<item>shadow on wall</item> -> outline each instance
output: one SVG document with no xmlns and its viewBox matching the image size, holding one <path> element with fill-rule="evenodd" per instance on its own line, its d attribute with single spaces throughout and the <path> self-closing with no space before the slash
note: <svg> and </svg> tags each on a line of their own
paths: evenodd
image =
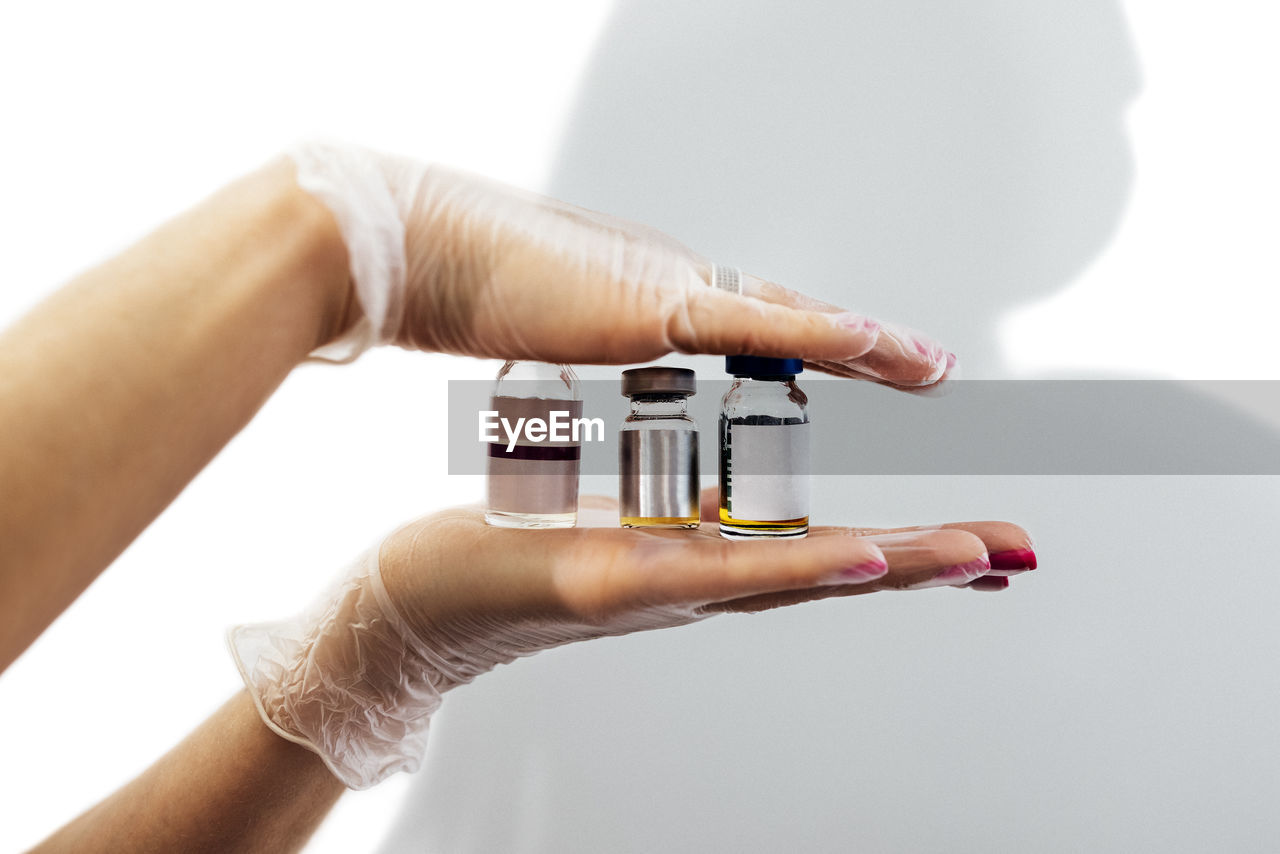
<svg viewBox="0 0 1280 854">
<path fill-rule="evenodd" d="M 1047 498 L 1060 561 L 1107 588 L 1077 582 L 1023 600 L 1027 624 L 1014 608 L 990 616 L 985 636 L 1037 638 L 1014 646 L 980 684 L 937 638 L 960 637 L 972 616 L 889 599 L 853 620 L 833 609 L 774 615 L 771 634 L 729 621 L 542 654 L 457 693 L 433 724 L 432 748 L 381 851 L 848 850 L 845 836 L 857 836 L 867 850 L 901 849 L 901 839 L 999 838 L 1013 841 L 1000 850 L 1027 850 L 1051 828 L 1067 851 L 1163 822 L 1182 778 L 1164 773 L 1168 740 L 1218 713 L 1214 658 L 1188 678 L 1185 657 L 1158 658 L 1171 644 L 1158 618 L 1136 627 L 1132 614 L 1160 612 L 1138 580 L 1116 588 L 1069 515 L 1097 507 L 1121 532 L 1097 537 L 1129 560 L 1133 530 L 1170 526 L 1160 503 L 1144 517 L 1145 483 L 1095 489 L 1094 482 L 1067 478 Z M 660 227 L 712 258 L 741 266 L 832 302 L 929 330 L 961 352 L 970 378 L 1001 378 L 994 328 L 1001 312 L 1064 287 L 1104 248 L 1123 212 L 1132 169 L 1122 124 L 1125 106 L 1139 91 L 1137 67 L 1119 5 L 1111 0 L 976 0 L 961 4 L 900 0 L 789 4 L 744 0 L 630 0 L 619 5 L 589 67 L 548 190 L 554 196 Z M 945 482 L 940 496 L 885 477 L 877 502 L 918 510 L 968 499 L 969 483 Z M 1179 537 L 1142 537 L 1126 576 L 1164 579 L 1182 557 Z M 953 708 L 967 720 L 1023 704 L 1003 744 L 962 738 L 939 708 Z M 887 664 L 859 656 L 832 662 L 832 642 L 893 641 Z M 837 478 L 818 478 L 814 505 L 856 511 Z M 1007 507 L 1033 506 L 1039 483 L 1008 484 Z M 1019 800 L 1025 820 L 1009 824 L 980 806 Z M 861 824 L 843 811 L 886 802 L 895 810 Z M 1055 667 L 1055 687 L 1029 690 L 1024 677 Z M 990 787 L 967 799 L 951 789 L 970 778 Z M 1202 501 L 1178 495 L 1170 506 L 1187 517 Z M 1205 597 L 1198 594 L 1185 611 L 1199 620 Z M 1184 588 L 1160 583 L 1151 589 L 1172 597 Z M 1141 420 L 1123 434 L 1144 442 Z M 1056 723 L 1043 731 L 1030 708 Z"/>
<path fill-rule="evenodd" d="M 1122 14 L 1113 0 L 1033 3 L 999 0 L 958 4 L 905 0 L 784 4 L 756 0 L 689 3 L 646 0 L 621 4 L 600 41 L 568 128 L 549 190 L 556 197 L 656 225 L 708 255 L 834 302 L 929 331 L 962 351 L 968 378 L 1000 376 L 993 331 L 1000 312 L 1063 286 L 1102 249 L 1121 217 L 1132 168 L 1122 126 L 1124 109 L 1139 89 L 1138 70 Z"/>
</svg>

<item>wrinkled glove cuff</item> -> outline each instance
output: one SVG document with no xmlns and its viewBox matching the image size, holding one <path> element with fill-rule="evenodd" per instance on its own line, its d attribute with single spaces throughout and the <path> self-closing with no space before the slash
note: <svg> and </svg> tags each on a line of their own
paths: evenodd
<svg viewBox="0 0 1280 854">
<path fill-rule="evenodd" d="M 249 691 L 266 725 L 282 737 L 313 750 L 345 785 L 353 789 L 369 788 L 397 771 L 417 771 L 425 751 L 429 717 L 441 705 L 441 692 L 430 652 L 404 621 L 389 598 L 379 573 L 377 547 L 359 559 L 350 572 L 303 614 L 292 620 L 236 626 L 227 633 L 230 649 Z"/>
<path fill-rule="evenodd" d="M 335 217 L 348 252 L 350 275 L 363 315 L 344 335 L 310 353 L 310 360 L 344 363 L 351 362 L 368 348 L 391 340 L 398 331 L 403 312 L 406 269 L 405 230 L 395 198 L 380 165 L 378 153 L 356 147 L 309 141 L 295 146 L 286 153 L 296 163 L 297 184 L 325 205 Z"/>
</svg>

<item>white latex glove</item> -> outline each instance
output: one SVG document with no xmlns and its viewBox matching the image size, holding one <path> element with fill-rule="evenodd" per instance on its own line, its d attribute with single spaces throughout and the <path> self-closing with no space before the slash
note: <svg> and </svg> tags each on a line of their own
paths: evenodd
<svg viewBox="0 0 1280 854">
<path fill-rule="evenodd" d="M 728 267 L 717 267 L 669 236 L 652 229 L 443 167 L 354 147 L 314 143 L 291 150 L 299 183 L 333 211 L 348 249 L 355 300 L 342 337 L 313 354 L 316 358 L 346 362 L 376 343 L 490 358 L 565 363 L 623 364 L 650 361 L 670 352 L 802 357 L 815 369 L 914 388 L 938 382 L 955 360 L 941 346 L 905 328 L 881 324 Z"/>
<path fill-rule="evenodd" d="M 337 585 L 300 616 L 280 622 L 236 627 L 228 634 L 233 654 L 265 722 L 280 735 L 314 750 L 348 787 L 365 789 L 398 770 L 416 770 L 425 748 L 428 722 L 446 692 L 505 662 L 573 641 L 691 623 L 722 611 L 755 611 L 810 600 L 879 590 L 954 585 L 1004 586 L 1006 576 L 1035 566 L 1027 532 L 1007 522 L 982 522 L 893 531 L 814 527 L 805 540 L 733 542 L 720 537 L 714 521 L 695 531 L 619 529 L 613 499 L 584 498 L 578 528 L 535 531 L 488 527 L 479 507 L 443 511 L 402 528 L 357 561 Z M 703 492 L 703 519 L 715 519 L 716 489 Z"/>
</svg>

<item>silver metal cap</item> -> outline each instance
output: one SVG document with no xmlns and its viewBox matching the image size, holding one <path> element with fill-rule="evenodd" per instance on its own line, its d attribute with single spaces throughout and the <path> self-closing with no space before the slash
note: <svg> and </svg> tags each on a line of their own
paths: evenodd
<svg viewBox="0 0 1280 854">
<path fill-rule="evenodd" d="M 627 370 L 622 373 L 621 389 L 623 395 L 629 397 L 640 394 L 696 395 L 696 375 L 693 370 L 680 368 L 657 366 Z"/>
</svg>

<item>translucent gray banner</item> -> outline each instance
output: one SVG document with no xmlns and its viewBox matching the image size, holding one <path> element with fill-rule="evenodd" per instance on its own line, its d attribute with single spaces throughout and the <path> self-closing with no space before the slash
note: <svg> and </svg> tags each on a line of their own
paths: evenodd
<svg viewBox="0 0 1280 854">
<path fill-rule="evenodd" d="M 946 394 L 926 396 L 906 394 L 873 384 L 802 374 L 798 381 L 809 401 L 813 475 L 997 475 L 1020 474 L 1103 475 L 1280 475 L 1280 381 L 1059 380 L 950 382 Z M 599 419 L 594 429 L 579 431 L 582 474 L 617 473 L 619 428 L 630 409 L 617 381 L 582 380 L 582 419 Z M 479 438 L 482 413 L 491 410 L 492 382 L 449 381 L 449 474 L 484 474 L 490 447 Z M 701 473 L 715 474 L 718 462 L 718 423 L 721 399 L 732 381 L 725 379 L 699 381 L 697 394 L 689 400 L 689 412 L 701 428 Z M 507 436 L 498 425 L 489 432 L 506 443 Z M 523 436 L 522 446 L 539 445 Z M 576 444 L 570 439 L 546 445 Z"/>
</svg>

